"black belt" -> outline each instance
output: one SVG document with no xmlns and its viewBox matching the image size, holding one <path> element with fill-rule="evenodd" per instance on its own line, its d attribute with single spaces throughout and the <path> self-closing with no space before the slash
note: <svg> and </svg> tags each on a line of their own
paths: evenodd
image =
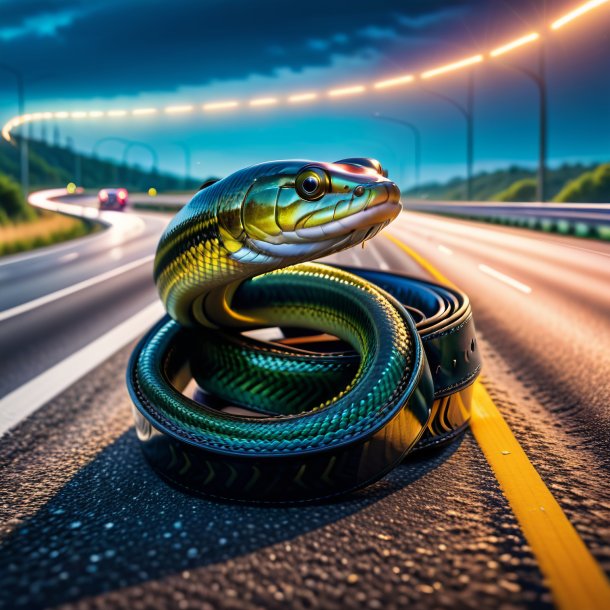
<svg viewBox="0 0 610 610">
<path fill-rule="evenodd" d="M 127 383 L 134 405 L 136 429 L 145 456 L 160 475 L 178 488 L 195 493 L 219 498 L 257 502 L 300 501 L 329 497 L 364 485 L 368 482 L 361 466 L 364 459 L 375 463 L 375 481 L 384 470 L 383 463 L 395 464 L 397 451 L 404 453 L 412 447 L 392 447 L 388 440 L 392 434 L 391 426 L 412 425 L 398 419 L 377 434 L 348 450 L 341 448 L 335 453 L 312 454 L 270 462 L 265 456 L 224 454 L 204 446 L 186 430 L 173 426 L 138 389 L 136 371 L 138 358 L 144 346 L 169 322 L 167 316 L 145 336 L 132 354 L 127 373 Z M 433 380 L 433 394 L 425 389 L 425 379 L 411 395 L 412 413 L 427 413 L 417 425 L 418 440 L 412 450 L 419 451 L 447 443 L 464 431 L 468 424 L 471 410 L 472 385 L 479 373 L 481 365 L 471 308 L 467 296 L 460 291 L 410 277 L 386 272 L 343 267 L 343 269 L 374 283 L 400 302 L 411 313 Z M 168 385 L 181 392 L 193 378 L 206 377 L 196 333 L 187 332 L 176 324 L 167 335 L 162 364 L 162 374 Z M 285 329 L 286 338 L 277 342 L 258 341 L 261 349 L 294 348 L 296 343 L 302 352 L 327 352 L 330 359 L 340 354 L 342 366 L 328 374 L 344 378 L 355 370 L 359 358 L 338 341 L 321 343 L 318 337 L 304 335 L 295 342 L 294 333 Z M 199 390 L 194 399 L 206 408 L 226 409 L 229 404 Z M 359 475 L 355 475 L 355 464 L 359 464 Z"/>
</svg>

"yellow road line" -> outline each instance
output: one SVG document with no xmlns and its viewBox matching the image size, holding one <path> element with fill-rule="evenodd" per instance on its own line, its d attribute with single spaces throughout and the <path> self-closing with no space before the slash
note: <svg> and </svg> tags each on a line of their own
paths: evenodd
<svg viewBox="0 0 610 610">
<path fill-rule="evenodd" d="M 488 461 L 537 561 L 557 607 L 563 610 L 596 610 L 610 607 L 610 583 L 525 453 L 482 383 L 477 382 L 474 388 L 471 427 L 474 436 Z M 386 238 L 405 252 L 436 280 L 450 286 L 456 286 L 417 252 L 392 235 L 384 234 Z"/>
</svg>

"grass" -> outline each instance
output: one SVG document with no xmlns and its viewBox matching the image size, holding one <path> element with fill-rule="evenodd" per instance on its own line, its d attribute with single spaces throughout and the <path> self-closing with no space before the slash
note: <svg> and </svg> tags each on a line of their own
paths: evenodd
<svg viewBox="0 0 610 610">
<path fill-rule="evenodd" d="M 102 228 L 98 224 L 52 212 L 40 211 L 36 220 L 5 225 L 0 227 L 0 256 L 8 255 L 54 244 L 89 234 Z"/>
</svg>

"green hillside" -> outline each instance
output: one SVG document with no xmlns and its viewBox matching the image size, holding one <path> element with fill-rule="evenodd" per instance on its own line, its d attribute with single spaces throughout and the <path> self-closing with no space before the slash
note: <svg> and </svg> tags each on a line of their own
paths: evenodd
<svg viewBox="0 0 610 610">
<path fill-rule="evenodd" d="M 511 199 L 515 201 L 524 200 L 533 200 L 535 195 L 531 188 L 531 180 L 536 178 L 536 170 L 515 166 L 490 172 L 483 172 L 476 174 L 473 178 L 473 199 L 484 201 L 508 201 L 511 193 L 523 199 Z M 417 198 L 424 198 L 432 200 L 465 200 L 466 187 L 464 178 L 454 178 L 446 182 L 430 182 L 403 192 L 406 197 Z M 557 168 L 547 170 L 547 198 L 550 200 L 556 196 L 568 182 L 578 179 L 583 173 L 594 170 L 598 164 L 587 165 L 579 164 L 565 164 Z"/>
<path fill-rule="evenodd" d="M 146 190 L 152 185 L 160 191 L 197 188 L 201 180 L 192 180 L 186 186 L 182 178 L 166 173 L 152 173 L 133 166 L 127 166 L 81 154 L 77 155 L 71 150 L 65 147 L 50 145 L 41 141 L 29 140 L 29 178 L 31 188 L 59 187 L 77 181 L 77 172 L 82 176 L 81 185 L 87 188 L 99 188 L 109 186 L 122 186 L 131 190 Z M 17 181 L 20 181 L 20 163 L 19 148 L 2 140 L 0 144 L 0 173 L 8 176 Z"/>
<path fill-rule="evenodd" d="M 600 165 L 592 171 L 586 172 L 582 174 L 577 178 L 567 183 L 559 193 L 555 196 L 554 200 L 559 202 L 590 203 L 610 203 L 610 163 Z"/>
</svg>

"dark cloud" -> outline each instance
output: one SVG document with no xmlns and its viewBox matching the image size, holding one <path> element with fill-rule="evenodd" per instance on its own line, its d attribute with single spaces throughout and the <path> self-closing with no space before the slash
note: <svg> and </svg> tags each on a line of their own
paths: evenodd
<svg viewBox="0 0 610 610">
<path fill-rule="evenodd" d="M 2 5 L 2 18 L 0 22 L 0 33 L 4 30 L 8 30 L 25 28 L 29 21 L 53 16 L 62 13 L 74 13 L 75 15 L 86 11 L 87 4 L 77 0 L 3 0 Z"/>
<path fill-rule="evenodd" d="M 424 28 L 433 29 L 461 10 L 454 0 L 419 0 L 406 2 L 398 0 L 353 0 L 349 3 L 326 0 L 310 0 L 306 3 L 287 0 L 234 0 L 230 2 L 191 0 L 176 0 L 160 3 L 141 0 L 129 2 L 91 0 L 87 2 L 42 0 L 11 0 L 5 2 L 0 30 L 0 55 L 35 80 L 38 73 L 46 75 L 45 84 L 38 87 L 39 91 L 66 96 L 129 94 L 145 90 L 170 90 L 187 85 L 204 85 L 214 81 L 260 74 L 268 75 L 280 68 L 290 67 L 298 71 L 304 67 L 329 65 L 334 54 L 369 56 L 372 49 L 379 51 Z"/>
<path fill-rule="evenodd" d="M 200 86 L 224 80 L 245 78 L 254 75 L 271 75 L 286 67 L 297 72 L 309 67 L 324 67 L 342 57 L 383 58 L 388 67 L 415 66 L 422 55 L 429 59 L 438 50 L 447 54 L 477 43 L 472 32 L 489 32 L 486 24 L 493 21 L 511 24 L 511 32 L 523 30 L 529 17 L 539 16 L 539 0 L 471 0 L 464 2 L 453 0 L 308 0 L 175 0 L 160 2 L 148 0 L 4 0 L 0 32 L 0 58 L 22 70 L 39 96 L 68 97 L 127 95 L 145 91 L 171 91 L 181 86 Z"/>
</svg>

